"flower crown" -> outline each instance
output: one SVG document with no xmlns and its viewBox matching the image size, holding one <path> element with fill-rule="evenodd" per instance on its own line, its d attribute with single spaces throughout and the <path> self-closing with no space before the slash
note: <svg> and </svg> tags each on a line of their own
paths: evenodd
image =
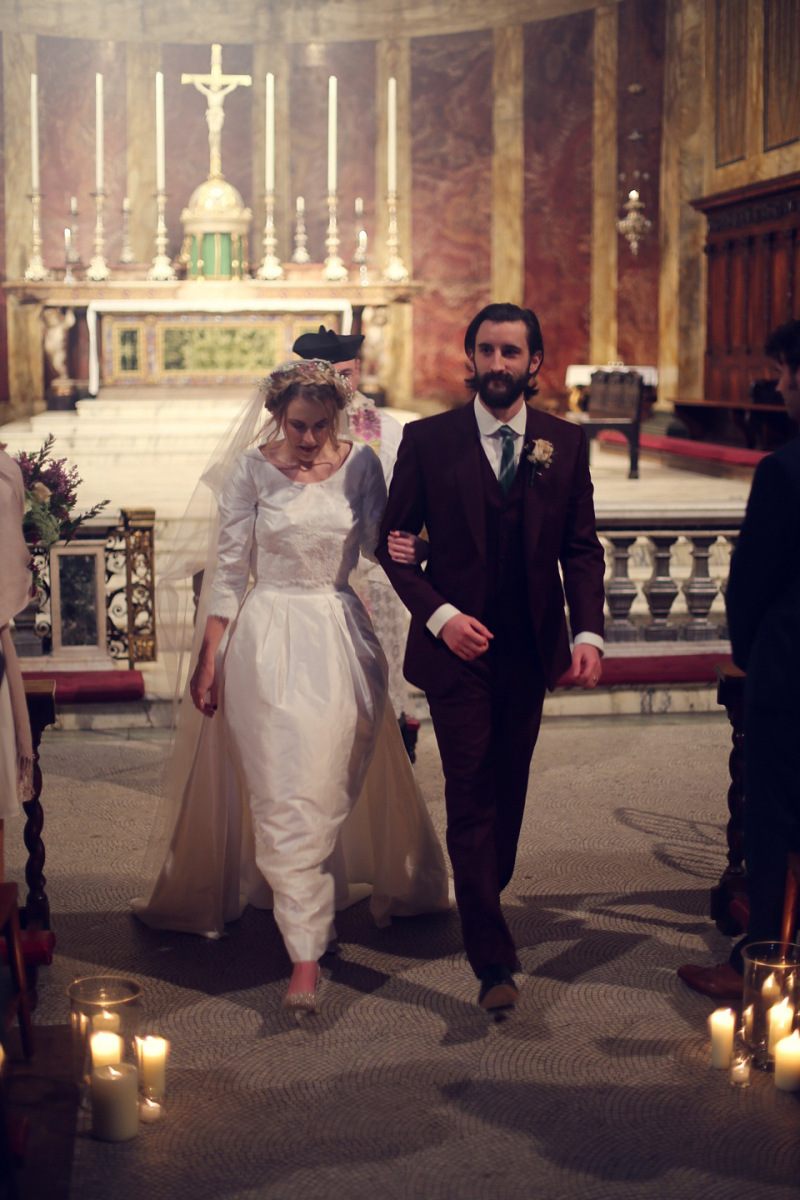
<svg viewBox="0 0 800 1200">
<path fill-rule="evenodd" d="M 317 358 L 293 360 L 279 364 L 259 383 L 259 390 L 264 396 L 264 406 L 271 411 L 275 402 L 284 391 L 294 383 L 319 384 L 333 389 L 337 407 L 341 409 L 346 406 L 349 396 L 343 380 L 330 362 Z"/>
</svg>

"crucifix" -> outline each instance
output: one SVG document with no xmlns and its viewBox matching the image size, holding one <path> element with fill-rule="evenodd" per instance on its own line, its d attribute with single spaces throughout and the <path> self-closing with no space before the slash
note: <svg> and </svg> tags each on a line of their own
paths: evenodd
<svg viewBox="0 0 800 1200">
<path fill-rule="evenodd" d="M 222 46 L 214 43 L 211 48 L 211 70 L 209 74 L 182 73 L 181 84 L 193 84 L 207 99 L 206 119 L 209 131 L 210 167 L 209 178 L 222 178 L 221 161 L 221 134 L 224 121 L 223 105 L 225 96 L 239 86 L 251 86 L 252 80 L 250 75 L 223 75 L 221 63 Z"/>
</svg>

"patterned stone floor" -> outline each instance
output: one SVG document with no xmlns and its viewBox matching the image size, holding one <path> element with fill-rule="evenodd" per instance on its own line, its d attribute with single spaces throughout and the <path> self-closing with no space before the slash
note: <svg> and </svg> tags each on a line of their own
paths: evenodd
<svg viewBox="0 0 800 1200">
<path fill-rule="evenodd" d="M 278 1012 L 289 965 L 270 914 L 250 912 L 219 942 L 147 931 L 129 917 L 127 902 L 139 889 L 138 864 L 158 783 L 162 733 L 49 733 L 44 744 L 47 874 L 59 953 L 45 973 L 37 1022 L 58 1025 L 68 1020 L 65 987 L 74 976 L 107 971 L 132 974 L 144 988 L 146 1029 L 171 1039 L 166 1117 L 126 1144 L 93 1142 L 82 1116 L 75 1141 L 70 1190 L 71 1200 L 235 1200 L 301 1198 L 476 1200 L 539 1196 L 548 1200 L 776 1200 L 795 1196 L 800 1172 L 800 1107 L 795 1096 L 776 1092 L 768 1075 L 758 1075 L 748 1091 L 736 1091 L 708 1063 L 706 1020 L 713 1004 L 682 987 L 674 970 L 684 960 L 716 961 L 728 947 L 706 917 L 708 892 L 723 865 L 728 728 L 723 716 L 693 715 L 546 720 L 537 752 L 518 865 L 505 902 L 522 961 L 520 1009 L 509 1019 L 494 1022 L 475 1006 L 476 986 L 463 958 L 456 915 L 402 921 L 381 932 L 372 927 L 364 903 L 339 916 L 340 955 L 326 965 L 321 1013 L 299 1027 Z M 422 733 L 417 773 L 439 830 L 443 821 L 441 776 L 434 740 L 427 725 Z M 20 829 L 7 826 L 7 874 L 21 879 Z"/>
</svg>

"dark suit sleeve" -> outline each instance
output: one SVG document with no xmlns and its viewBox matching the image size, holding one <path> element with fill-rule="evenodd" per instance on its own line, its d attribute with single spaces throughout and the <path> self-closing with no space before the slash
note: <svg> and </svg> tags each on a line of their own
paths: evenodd
<svg viewBox="0 0 800 1200">
<path fill-rule="evenodd" d="M 603 549 L 596 534 L 596 521 L 586 439 L 582 437 L 577 455 L 559 555 L 564 581 L 564 586 L 573 636 L 579 633 L 592 633 L 602 637 L 604 630 L 604 582 L 605 562 Z"/>
<path fill-rule="evenodd" d="M 425 524 L 427 507 L 425 480 L 411 426 L 406 426 L 399 448 L 381 528 L 376 555 L 396 592 L 413 616 L 425 623 L 437 608 L 447 602 L 436 590 L 421 567 L 395 563 L 389 554 L 387 541 L 389 533 L 395 530 L 419 534 Z"/>
<path fill-rule="evenodd" d="M 745 671 L 758 629 L 767 612 L 790 586 L 797 569 L 791 549 L 798 542 L 798 494 L 777 456 L 771 455 L 761 461 L 755 473 L 744 520 L 731 562 L 726 594 L 726 606 L 734 662 Z"/>
</svg>

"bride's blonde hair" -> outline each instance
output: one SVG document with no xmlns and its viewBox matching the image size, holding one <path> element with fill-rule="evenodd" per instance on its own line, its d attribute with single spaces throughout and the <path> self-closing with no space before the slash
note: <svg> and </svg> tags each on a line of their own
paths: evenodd
<svg viewBox="0 0 800 1200">
<path fill-rule="evenodd" d="M 272 423 L 266 437 L 266 443 L 276 440 L 282 433 L 286 412 L 291 401 L 299 397 L 319 401 L 328 416 L 329 436 L 332 446 L 338 447 L 337 429 L 339 413 L 345 409 L 350 397 L 344 380 L 330 363 L 319 359 L 293 361 L 282 364 L 263 380 L 260 387 L 264 397 L 264 406 L 271 415 Z"/>
</svg>

